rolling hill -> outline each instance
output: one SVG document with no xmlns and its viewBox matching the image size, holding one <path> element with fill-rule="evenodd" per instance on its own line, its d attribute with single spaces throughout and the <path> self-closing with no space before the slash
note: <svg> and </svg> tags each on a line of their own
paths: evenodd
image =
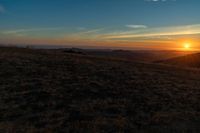
<svg viewBox="0 0 200 133">
<path fill-rule="evenodd" d="M 96 56 L 91 56 L 74 53 L 67 53 L 56 50 L 40 50 L 13 48 L 0 48 L 0 132 L 66 132 L 95 132 L 102 133 L 107 132 L 111 133 L 120 132 L 153 132 L 151 133 L 191 132 L 198 133 L 200 130 L 200 106 L 199 102 L 200 88 L 200 71 L 174 67 L 150 63 L 131 62 L 126 60 L 116 59 L 112 59 Z"/>
<path fill-rule="evenodd" d="M 200 53 L 194 53 L 196 54 L 184 55 L 186 56 L 177 57 L 165 60 L 159 61 L 156 63 L 160 63 L 167 64 L 177 66 L 183 67 L 187 67 L 200 68 Z"/>
<path fill-rule="evenodd" d="M 167 50 L 166 51 L 162 50 L 158 51 L 160 50 L 155 51 L 149 50 L 136 50 L 138 51 L 130 50 L 110 50 L 106 49 L 102 50 L 96 49 L 85 49 L 69 48 L 67 49 L 60 49 L 60 51 L 62 51 L 66 53 L 71 53 L 80 54 L 96 56 L 100 57 L 111 58 L 113 59 L 114 58 L 126 60 L 131 61 L 147 62 L 151 62 L 160 60 L 164 60 L 174 58 L 180 56 L 188 55 L 194 53 L 193 51 L 186 51 L 188 52 L 183 51 Z"/>
</svg>

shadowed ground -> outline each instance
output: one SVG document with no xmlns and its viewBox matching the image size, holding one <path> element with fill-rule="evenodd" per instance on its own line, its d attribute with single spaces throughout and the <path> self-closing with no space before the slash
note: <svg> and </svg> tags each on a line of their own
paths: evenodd
<svg viewBox="0 0 200 133">
<path fill-rule="evenodd" d="M 37 50 L 10 48 L 0 48 L 0 132 L 81 132 L 107 132 L 111 133 L 120 132 L 150 132 L 154 133 L 159 132 L 165 133 L 166 132 L 194 132 L 198 133 L 200 130 L 200 106 L 199 102 L 200 98 L 200 70 L 187 69 L 156 64 L 131 62 L 120 60 L 89 56 L 70 53 L 66 53 L 54 50 Z"/>
<path fill-rule="evenodd" d="M 161 63 L 171 65 L 183 67 L 198 68 L 200 68 L 200 53 L 194 53 L 196 54 L 191 54 L 187 55 L 174 58 L 171 58 L 166 60 L 156 61 L 157 63 Z"/>
</svg>

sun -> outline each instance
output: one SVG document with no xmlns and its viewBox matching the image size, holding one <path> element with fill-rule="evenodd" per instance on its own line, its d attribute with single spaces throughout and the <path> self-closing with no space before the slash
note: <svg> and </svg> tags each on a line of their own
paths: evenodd
<svg viewBox="0 0 200 133">
<path fill-rule="evenodd" d="M 184 43 L 184 49 L 188 50 L 189 48 L 190 50 L 191 44 L 191 43 Z"/>
</svg>

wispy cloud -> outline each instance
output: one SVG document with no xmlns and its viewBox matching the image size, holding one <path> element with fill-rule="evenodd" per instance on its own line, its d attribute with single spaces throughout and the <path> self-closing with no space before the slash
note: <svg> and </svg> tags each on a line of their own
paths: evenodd
<svg viewBox="0 0 200 133">
<path fill-rule="evenodd" d="M 145 25 L 126 25 L 126 27 L 131 28 L 138 29 L 143 28 L 147 28 L 147 26 Z"/>
<path fill-rule="evenodd" d="M 6 34 L 17 34 L 31 32 L 47 31 L 61 30 L 63 27 L 52 27 L 54 28 L 50 27 L 51 28 L 47 27 L 49 28 L 38 28 L 24 29 L 20 29 L 10 30 L 4 31 L 1 33 Z"/>
<path fill-rule="evenodd" d="M 3 5 L 0 4 L 0 13 L 4 13 L 5 11 L 5 7 L 4 9 Z"/>
<path fill-rule="evenodd" d="M 82 30 L 78 32 L 67 34 L 63 35 L 63 38 L 67 39 L 71 38 L 72 39 L 79 39 L 77 38 L 82 39 L 91 39 L 96 37 L 98 35 L 103 33 L 99 33 L 101 32 L 105 29 L 103 28 L 96 28 L 98 29 L 94 29 Z"/>
<path fill-rule="evenodd" d="M 77 33 L 80 34 L 91 34 L 99 32 L 103 30 L 105 28 L 97 28 L 99 29 L 94 29 L 81 32 Z"/>
<path fill-rule="evenodd" d="M 88 28 L 84 27 L 78 27 L 75 29 L 80 30 L 86 30 Z"/>
<path fill-rule="evenodd" d="M 186 37 L 186 38 L 191 37 L 189 38 L 196 37 L 198 39 L 200 35 L 200 24 L 197 24 L 193 25 L 172 26 L 162 27 L 157 27 L 137 28 L 138 27 L 143 27 L 141 26 L 136 26 L 136 29 L 132 28 L 128 29 L 124 27 L 115 27 L 114 29 L 110 28 L 82 29 L 78 31 L 70 32 L 63 30 L 63 28 L 61 27 L 40 28 L 26 29 L 8 30 L 4 32 L 3 36 L 0 37 L 1 43 L 3 39 L 4 40 L 9 42 L 13 37 L 13 42 L 28 42 L 40 44 L 47 42 L 47 44 L 86 44 L 104 46 L 108 45 L 113 47 L 117 45 L 120 46 L 123 44 L 123 46 L 127 45 L 128 46 L 134 44 L 134 46 L 138 45 L 139 48 L 139 44 L 138 42 L 145 44 L 153 44 L 157 43 L 162 44 L 169 43 L 173 44 L 177 42 L 178 39 Z M 57 36 L 57 32 L 56 31 L 56 36 L 46 35 L 46 34 L 51 32 L 55 33 L 55 30 L 58 31 L 62 30 L 63 32 Z M 33 36 L 28 34 L 31 32 L 33 32 L 37 34 L 44 34 L 47 36 Z M 18 36 L 22 34 L 26 35 L 24 36 Z"/>
<path fill-rule="evenodd" d="M 131 39 L 138 38 L 144 38 L 149 37 L 153 38 L 154 37 L 171 36 L 176 36 L 191 35 L 195 35 L 200 34 L 200 24 L 195 24 L 197 25 L 188 25 L 178 26 L 166 27 L 150 28 L 144 29 L 138 32 L 131 31 L 127 32 L 123 32 L 123 35 L 121 32 L 117 33 L 116 32 L 114 33 L 105 34 L 101 37 L 103 37 L 107 39 L 128 39 L 133 38 Z"/>
<path fill-rule="evenodd" d="M 175 2 L 177 0 L 144 0 L 147 2 L 167 2 L 168 1 Z"/>
</svg>

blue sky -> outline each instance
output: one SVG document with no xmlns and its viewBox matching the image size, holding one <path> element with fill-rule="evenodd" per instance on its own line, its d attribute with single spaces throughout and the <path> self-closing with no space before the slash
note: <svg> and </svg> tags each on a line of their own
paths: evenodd
<svg viewBox="0 0 200 133">
<path fill-rule="evenodd" d="M 178 40 L 189 40 L 188 39 L 198 40 L 200 32 L 200 19 L 199 15 L 200 9 L 200 0 L 0 0 L 0 42 L 3 43 L 18 44 L 22 43 L 31 44 L 57 44 L 79 46 L 79 45 L 88 46 L 92 45 L 100 47 L 110 46 L 111 47 L 121 47 L 125 46 L 130 47 L 141 47 L 142 48 L 151 46 L 170 47 Z"/>
</svg>

